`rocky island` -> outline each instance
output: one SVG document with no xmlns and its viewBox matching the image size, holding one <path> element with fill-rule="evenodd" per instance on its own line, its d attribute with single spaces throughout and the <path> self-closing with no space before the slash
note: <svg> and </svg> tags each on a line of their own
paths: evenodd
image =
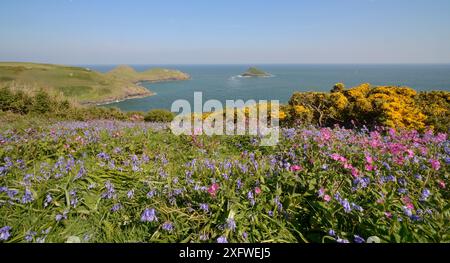
<svg viewBox="0 0 450 263">
<path fill-rule="evenodd" d="M 259 69 L 255 67 L 250 67 L 247 71 L 240 75 L 240 76 L 245 77 L 268 77 L 272 76 L 272 75 Z"/>
<path fill-rule="evenodd" d="M 143 82 L 153 82 L 187 80 L 191 78 L 189 75 L 177 70 L 155 68 L 140 72 L 135 71 L 132 67 L 126 66 L 120 66 L 106 73 L 99 72 L 86 68 L 60 65 L 29 63 L 5 62 L 0 62 L 0 87 L 6 85 L 13 83 L 16 88 L 27 90 L 40 89 L 44 89 L 54 94 L 59 94 L 81 104 L 106 104 L 123 100 L 150 96 L 155 94 L 139 84 Z"/>
</svg>

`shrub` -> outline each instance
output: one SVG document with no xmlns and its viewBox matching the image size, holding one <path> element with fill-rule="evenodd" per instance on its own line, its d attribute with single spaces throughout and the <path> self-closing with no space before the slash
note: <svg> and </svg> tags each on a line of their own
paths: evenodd
<svg viewBox="0 0 450 263">
<path fill-rule="evenodd" d="M 322 126 L 332 126 L 336 124 L 348 127 L 358 126 L 359 127 L 366 126 L 373 129 L 377 126 L 385 126 L 398 129 L 412 129 L 421 130 L 425 129 L 427 125 L 436 126 L 441 130 L 448 126 L 449 120 L 449 97 L 448 92 L 423 93 L 423 95 L 418 95 L 413 89 L 406 87 L 398 87 L 384 86 L 374 87 L 369 84 L 362 84 L 356 87 L 346 90 L 343 85 L 339 83 L 335 85 L 330 93 L 318 92 L 298 92 L 294 93 L 289 102 L 293 120 L 289 121 L 294 124 L 301 123 L 312 124 Z M 434 104 L 427 104 L 428 99 L 436 101 Z M 431 117 L 431 121 L 427 121 L 427 116 Z"/>
<path fill-rule="evenodd" d="M 36 94 L 33 101 L 32 110 L 34 113 L 38 113 L 41 114 L 50 112 L 52 110 L 51 105 L 53 105 L 53 103 L 51 100 L 50 96 L 43 90 L 39 90 Z"/>
<path fill-rule="evenodd" d="M 147 122 L 171 122 L 174 118 L 174 114 L 171 112 L 167 110 L 161 109 L 150 110 L 145 116 L 144 119 Z"/>
<path fill-rule="evenodd" d="M 427 126 L 429 126 L 437 131 L 442 132 L 448 132 L 450 125 L 450 92 L 440 91 L 433 91 L 431 92 L 421 92 L 415 96 L 416 103 L 421 110 L 427 117 L 425 122 Z"/>
</svg>

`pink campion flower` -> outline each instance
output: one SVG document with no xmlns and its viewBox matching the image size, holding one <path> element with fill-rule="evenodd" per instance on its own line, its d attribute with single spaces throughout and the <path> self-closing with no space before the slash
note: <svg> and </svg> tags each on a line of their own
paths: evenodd
<svg viewBox="0 0 450 263">
<path fill-rule="evenodd" d="M 373 163 L 373 159 L 372 156 L 371 156 L 367 154 L 365 156 L 366 161 L 368 164 L 372 164 Z"/>
<path fill-rule="evenodd" d="M 392 138 L 393 137 L 396 135 L 396 130 L 392 128 L 390 128 L 389 130 L 389 134 Z"/>
<path fill-rule="evenodd" d="M 406 154 L 407 153 L 409 158 L 413 158 L 415 154 L 414 153 L 411 149 L 407 149 L 409 150 L 406 150 Z"/>
<path fill-rule="evenodd" d="M 430 159 L 430 162 L 433 169 L 437 171 L 440 169 L 440 164 L 439 160 L 435 159 Z"/>
<path fill-rule="evenodd" d="M 215 197 L 217 192 L 219 188 L 219 185 L 216 183 L 213 184 L 209 187 L 208 192 L 211 196 Z"/>
<path fill-rule="evenodd" d="M 411 197 L 406 196 L 405 195 L 402 199 L 403 202 L 408 209 L 413 210 L 414 208 L 414 206 L 410 198 Z"/>
<path fill-rule="evenodd" d="M 383 199 L 379 199 L 375 202 L 378 204 L 383 204 L 384 202 L 384 200 Z"/>
<path fill-rule="evenodd" d="M 366 164 L 365 167 L 365 168 L 367 171 L 371 171 L 375 170 L 375 167 L 374 166 L 370 164 Z"/>
<path fill-rule="evenodd" d="M 324 195 L 323 199 L 327 202 L 331 201 L 331 196 L 327 195 Z"/>
<path fill-rule="evenodd" d="M 447 139 L 447 134 L 445 133 L 438 133 L 438 135 L 436 137 L 436 142 L 439 143 L 445 142 Z"/>
<path fill-rule="evenodd" d="M 414 208 L 414 205 L 412 203 L 408 203 L 407 205 L 406 203 L 406 207 L 411 210 L 415 209 Z"/>
<path fill-rule="evenodd" d="M 255 187 L 255 192 L 258 196 L 262 191 L 259 187 Z"/>
<path fill-rule="evenodd" d="M 328 129 L 324 128 L 320 130 L 320 132 L 323 140 L 327 141 L 328 140 L 331 138 L 331 133 Z"/>
<path fill-rule="evenodd" d="M 391 217 L 392 219 L 392 213 L 388 212 L 384 212 L 385 216 L 390 219 Z"/>
<path fill-rule="evenodd" d="M 351 173 L 353 177 L 358 177 L 359 176 L 359 172 L 358 169 L 354 168 L 351 168 Z"/>
<path fill-rule="evenodd" d="M 444 189 L 446 188 L 446 185 L 444 181 L 440 180 L 439 179 L 438 183 L 441 188 Z"/>
<path fill-rule="evenodd" d="M 296 171 L 300 171 L 302 169 L 301 166 L 297 165 L 293 165 L 292 167 L 291 165 L 291 171 L 296 172 Z"/>
<path fill-rule="evenodd" d="M 334 152 L 331 156 L 332 159 L 336 161 L 340 160 L 341 156 L 339 154 L 335 153 Z"/>
<path fill-rule="evenodd" d="M 421 155 L 425 155 L 424 156 L 428 154 L 428 149 L 425 147 L 421 147 L 420 149 Z"/>
<path fill-rule="evenodd" d="M 343 166 L 344 166 L 345 169 L 353 169 L 353 166 L 350 164 L 346 162 L 345 162 Z"/>
</svg>

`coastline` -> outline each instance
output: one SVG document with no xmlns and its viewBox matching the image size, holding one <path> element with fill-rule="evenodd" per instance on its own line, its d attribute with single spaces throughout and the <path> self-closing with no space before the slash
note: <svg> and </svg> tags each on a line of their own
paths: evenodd
<svg viewBox="0 0 450 263">
<path fill-rule="evenodd" d="M 101 101 L 91 101 L 80 103 L 81 105 L 94 106 L 103 106 L 111 104 L 116 103 L 122 102 L 127 100 L 144 98 L 156 95 L 158 94 L 150 90 L 142 85 L 144 83 L 158 83 L 165 82 L 184 81 L 189 80 L 191 79 L 190 75 L 189 77 L 181 79 L 174 78 L 170 78 L 158 80 L 141 80 L 137 82 L 133 83 L 136 85 L 141 88 L 145 89 L 149 92 L 131 94 L 121 97 L 103 100 Z"/>
</svg>

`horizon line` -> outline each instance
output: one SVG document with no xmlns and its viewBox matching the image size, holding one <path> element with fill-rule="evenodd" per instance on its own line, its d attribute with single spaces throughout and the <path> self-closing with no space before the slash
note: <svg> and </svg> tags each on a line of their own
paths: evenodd
<svg viewBox="0 0 450 263">
<path fill-rule="evenodd" d="M 272 63 L 268 62 L 250 63 L 252 62 L 246 63 L 67 63 L 51 62 L 29 61 L 22 61 L 0 60 L 0 63 L 23 63 L 46 64 L 61 65 L 80 66 L 84 66 L 88 65 L 95 66 L 106 66 L 129 65 L 137 66 L 160 65 L 171 65 L 202 66 L 227 65 L 234 66 L 232 65 L 241 66 L 264 65 L 450 65 L 450 62 L 413 62 L 409 63 L 401 62 L 354 62 L 323 62 L 319 63 L 315 62 L 300 62 L 290 63 L 276 62 Z"/>
</svg>

